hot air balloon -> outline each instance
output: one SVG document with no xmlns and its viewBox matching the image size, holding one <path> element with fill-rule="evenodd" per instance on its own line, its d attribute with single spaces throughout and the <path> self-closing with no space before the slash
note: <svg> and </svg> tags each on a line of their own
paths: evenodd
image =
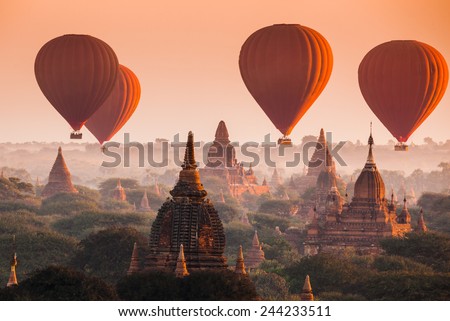
<svg viewBox="0 0 450 321">
<path fill-rule="evenodd" d="M 390 132 L 398 141 L 395 150 L 407 150 L 405 143 L 411 135 L 425 120 L 433 111 L 443 96 L 448 82 L 448 67 L 442 55 L 434 48 L 427 44 L 412 40 L 395 40 L 378 45 L 367 53 L 361 62 L 358 71 L 359 84 L 362 95 L 373 112 Z"/>
<path fill-rule="evenodd" d="M 101 106 L 88 120 L 85 125 L 94 136 L 96 137 L 100 144 L 111 139 L 125 124 L 135 111 L 139 102 L 141 90 L 138 78 L 136 76 L 131 70 L 124 66 L 119 65 L 119 73 L 114 87 L 111 93 L 105 102 Z"/>
<path fill-rule="evenodd" d="M 310 28 L 296 24 L 278 24 L 260 29 L 253 33 L 244 43 L 240 52 L 239 65 L 242 78 L 248 90 L 278 130 L 284 135 L 278 142 L 282 144 L 291 144 L 288 136 L 298 122 L 325 88 L 331 73 L 333 61 L 331 48 L 325 38 L 318 32 Z"/>
<path fill-rule="evenodd" d="M 96 111 L 108 97 L 115 83 L 118 71 L 118 60 L 112 48 L 100 39 L 87 35 L 75 35 L 71 34 L 58 37 L 51 40 L 44 45 L 37 54 L 35 62 L 35 75 L 39 86 L 44 95 L 53 106 L 70 125 L 75 132 L 71 133 L 71 138 L 81 138 L 80 130 L 89 117 L 93 115 Z"/>
</svg>

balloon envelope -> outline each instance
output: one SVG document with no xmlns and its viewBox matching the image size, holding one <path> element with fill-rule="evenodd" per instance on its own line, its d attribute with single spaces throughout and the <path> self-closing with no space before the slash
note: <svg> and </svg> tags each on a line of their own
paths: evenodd
<svg viewBox="0 0 450 321">
<path fill-rule="evenodd" d="M 281 24 L 265 27 L 255 32 L 246 40 L 241 49 L 239 60 L 239 65 L 242 78 L 248 90 L 279 131 L 285 135 L 289 135 L 293 128 L 310 107 L 324 89 L 330 77 L 333 63 L 332 52 L 328 43 L 322 35 L 313 29 L 296 24 Z"/>
<path fill-rule="evenodd" d="M 99 108 L 109 95 L 114 85 L 118 71 L 118 59 L 110 46 L 101 40 L 88 35 L 64 35 L 51 40 L 44 45 L 37 54 L 35 62 L 35 76 L 41 90 L 47 99 L 71 126 L 75 130 L 79 130 L 90 116 Z"/>
<path fill-rule="evenodd" d="M 448 81 L 448 68 L 443 56 L 434 48 L 422 42 L 411 40 L 397 40 L 381 44 L 369 51 L 360 63 L 358 75 L 360 89 L 363 96 L 370 108 L 396 139 L 401 143 L 406 142 L 411 135 L 434 110 L 444 94 Z"/>
<path fill-rule="evenodd" d="M 90 117 L 86 123 L 86 126 L 89 130 L 98 140 L 100 144 L 111 139 L 125 124 L 135 111 L 139 102 L 141 90 L 138 78 L 136 76 L 132 71 L 124 66 L 119 65 L 119 73 L 112 91 L 110 95 L 97 111 Z"/>
</svg>

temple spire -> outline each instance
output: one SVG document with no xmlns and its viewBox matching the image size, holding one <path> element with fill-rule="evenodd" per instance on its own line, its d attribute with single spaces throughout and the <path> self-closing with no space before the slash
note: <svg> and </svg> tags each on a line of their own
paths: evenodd
<svg viewBox="0 0 450 321">
<path fill-rule="evenodd" d="M 427 227 L 424 220 L 423 213 L 423 209 L 421 208 L 418 220 L 418 224 L 417 231 L 420 233 L 426 233 L 427 231 Z"/>
<path fill-rule="evenodd" d="M 310 278 L 308 274 L 305 279 L 301 294 L 300 295 L 300 300 L 303 301 L 314 301 L 314 296 L 312 292 L 312 288 L 310 282 Z"/>
<path fill-rule="evenodd" d="M 373 154 L 372 147 L 374 144 L 374 140 L 372 134 L 372 121 L 370 124 L 370 135 L 368 141 L 369 147 L 369 151 L 367 159 L 366 166 L 367 168 L 367 165 L 374 165 L 375 163 L 374 157 Z"/>
<path fill-rule="evenodd" d="M 179 253 L 176 265 L 175 274 L 177 278 L 182 278 L 189 275 L 189 273 L 187 269 L 186 262 L 184 254 L 184 251 L 183 244 L 181 244 Z"/>
<path fill-rule="evenodd" d="M 139 262 L 139 258 L 138 247 L 137 242 L 134 242 L 130 265 L 128 271 L 127 270 L 127 275 L 130 275 L 136 273 L 140 271 Z"/>
<path fill-rule="evenodd" d="M 185 151 L 184 161 L 182 165 L 182 168 L 187 170 L 192 169 L 196 169 L 197 167 L 195 159 L 194 150 L 194 140 L 192 131 L 189 131 L 188 135 L 188 139 Z"/>
<path fill-rule="evenodd" d="M 218 125 L 215 135 L 215 141 L 219 142 L 224 146 L 230 143 L 228 130 L 227 129 L 225 122 L 222 120 L 221 120 Z"/>
<path fill-rule="evenodd" d="M 236 260 L 235 273 L 238 274 L 246 275 L 247 273 L 246 274 L 244 259 L 243 254 L 242 245 L 240 245 L 238 255 Z"/>
<path fill-rule="evenodd" d="M 16 250 L 15 235 L 13 235 L 13 255 L 12 259 L 10 263 L 10 275 L 8 280 L 7 287 L 15 286 L 19 285 L 18 284 L 16 273 L 17 259 Z"/>
<path fill-rule="evenodd" d="M 149 211 L 150 209 L 149 202 L 147 194 L 147 190 L 144 190 L 144 194 L 141 200 L 140 205 L 140 210 L 143 211 Z"/>
</svg>

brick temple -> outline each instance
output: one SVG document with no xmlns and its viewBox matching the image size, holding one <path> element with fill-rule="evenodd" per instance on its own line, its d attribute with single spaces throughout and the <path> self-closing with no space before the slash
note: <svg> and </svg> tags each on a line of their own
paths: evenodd
<svg viewBox="0 0 450 321">
<path fill-rule="evenodd" d="M 42 198 L 47 198 L 59 193 L 79 193 L 73 185 L 71 179 L 71 175 L 65 161 L 63 156 L 61 147 L 59 147 L 57 156 L 55 161 L 49 174 L 48 182 L 44 188 L 41 194 Z"/>
</svg>

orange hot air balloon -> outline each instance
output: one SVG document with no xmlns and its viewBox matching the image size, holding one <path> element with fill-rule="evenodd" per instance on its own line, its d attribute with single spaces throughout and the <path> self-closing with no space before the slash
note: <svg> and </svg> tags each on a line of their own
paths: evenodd
<svg viewBox="0 0 450 321">
<path fill-rule="evenodd" d="M 405 143 L 411 135 L 425 120 L 433 111 L 443 96 L 448 82 L 448 67 L 442 55 L 434 48 L 427 44 L 412 40 L 397 40 L 380 44 L 367 53 L 361 62 L 358 71 L 359 86 L 364 99 L 375 114 L 390 132 L 398 141 L 396 150 L 407 150 Z"/>
<path fill-rule="evenodd" d="M 72 133 L 71 138 L 82 138 L 78 132 L 90 116 L 92 116 L 95 112 L 108 97 L 115 83 L 119 67 L 116 55 L 111 47 L 100 39 L 87 35 L 64 35 L 51 40 L 44 45 L 37 54 L 35 62 L 35 75 L 39 86 L 44 95 L 53 106 L 70 125 L 76 133 Z"/>
<path fill-rule="evenodd" d="M 97 111 L 89 118 L 85 125 L 89 130 L 98 140 L 100 144 L 111 139 L 125 124 L 135 111 L 139 102 L 141 90 L 138 78 L 136 76 L 131 70 L 124 66 L 119 65 L 119 73 L 114 87 L 110 95 Z"/>
<path fill-rule="evenodd" d="M 285 136 L 278 141 L 285 144 L 288 135 L 324 89 L 331 75 L 333 60 L 331 48 L 325 38 L 318 32 L 310 28 L 296 24 L 278 24 L 263 28 L 255 32 L 246 40 L 241 49 L 239 60 L 239 65 L 242 78 L 248 90 L 278 130 Z"/>
</svg>

